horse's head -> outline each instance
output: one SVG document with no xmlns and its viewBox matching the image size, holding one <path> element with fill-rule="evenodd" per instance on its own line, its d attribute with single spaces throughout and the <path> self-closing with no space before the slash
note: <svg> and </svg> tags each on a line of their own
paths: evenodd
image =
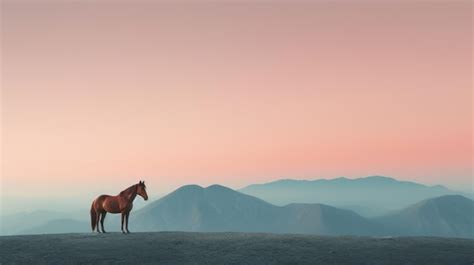
<svg viewBox="0 0 474 265">
<path fill-rule="evenodd" d="M 146 191 L 146 187 L 144 181 L 140 181 L 137 185 L 137 194 L 144 198 L 145 201 L 148 200 L 148 196 Z"/>
</svg>

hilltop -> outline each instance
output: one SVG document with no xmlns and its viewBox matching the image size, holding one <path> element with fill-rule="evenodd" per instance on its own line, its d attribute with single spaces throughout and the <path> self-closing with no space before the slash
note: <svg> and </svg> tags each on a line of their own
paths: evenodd
<svg viewBox="0 0 474 265">
<path fill-rule="evenodd" d="M 0 237 L 0 264 L 135 264 L 294 264 L 376 264 L 380 265 L 391 264 L 428 264 L 432 265 L 459 264 L 471 264 L 474 260 L 474 240 L 464 239 L 413 237 L 399 238 L 352 237 L 337 237 L 319 236 L 231 233 L 206 233 L 160 232 L 158 233 L 134 233 L 126 235 L 118 233 L 102 234 L 68 234 Z"/>
</svg>

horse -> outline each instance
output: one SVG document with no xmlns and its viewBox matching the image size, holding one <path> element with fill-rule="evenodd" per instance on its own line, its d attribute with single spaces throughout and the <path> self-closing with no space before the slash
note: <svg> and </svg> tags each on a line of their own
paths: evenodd
<svg viewBox="0 0 474 265">
<path fill-rule="evenodd" d="M 121 229 L 122 233 L 130 233 L 128 227 L 128 223 L 130 212 L 133 207 L 133 202 L 138 193 L 146 202 L 148 200 L 148 196 L 146 190 L 145 181 L 139 181 L 139 183 L 131 186 L 121 192 L 115 196 L 105 195 L 101 195 L 95 199 L 92 203 L 90 211 L 91 221 L 91 226 L 93 233 L 97 227 L 97 233 L 101 233 L 99 226 L 99 219 L 102 233 L 107 233 L 104 229 L 104 220 L 106 216 L 107 212 L 116 214 L 121 212 Z M 125 223 L 125 232 L 124 229 L 124 221 Z"/>
</svg>

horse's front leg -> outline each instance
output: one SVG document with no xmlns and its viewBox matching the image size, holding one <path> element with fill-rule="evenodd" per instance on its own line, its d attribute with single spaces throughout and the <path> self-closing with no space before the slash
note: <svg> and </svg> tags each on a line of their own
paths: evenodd
<svg viewBox="0 0 474 265">
<path fill-rule="evenodd" d="M 121 215 L 121 229 L 122 233 L 125 233 L 124 228 L 124 224 L 126 213 L 122 212 Z"/>
<path fill-rule="evenodd" d="M 127 212 L 126 215 L 125 219 L 126 217 L 126 229 L 127 233 L 130 233 L 129 228 L 128 230 L 129 218 L 130 212 Z"/>
</svg>

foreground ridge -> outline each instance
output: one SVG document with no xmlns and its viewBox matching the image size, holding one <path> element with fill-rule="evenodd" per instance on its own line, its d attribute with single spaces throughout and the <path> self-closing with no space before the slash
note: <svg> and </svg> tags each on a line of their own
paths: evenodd
<svg viewBox="0 0 474 265">
<path fill-rule="evenodd" d="M 128 264 L 277 264 L 434 264 L 471 264 L 474 260 L 474 240 L 468 239 L 425 237 L 362 237 L 342 236 L 338 237 L 298 235 L 284 235 L 253 233 L 197 233 L 175 232 L 158 232 L 154 233 L 135 233 L 124 235 L 118 233 L 102 234 L 68 234 L 0 237 L 0 264 L 59 264 L 66 260 L 72 264 L 105 264 L 122 262 Z"/>
</svg>

